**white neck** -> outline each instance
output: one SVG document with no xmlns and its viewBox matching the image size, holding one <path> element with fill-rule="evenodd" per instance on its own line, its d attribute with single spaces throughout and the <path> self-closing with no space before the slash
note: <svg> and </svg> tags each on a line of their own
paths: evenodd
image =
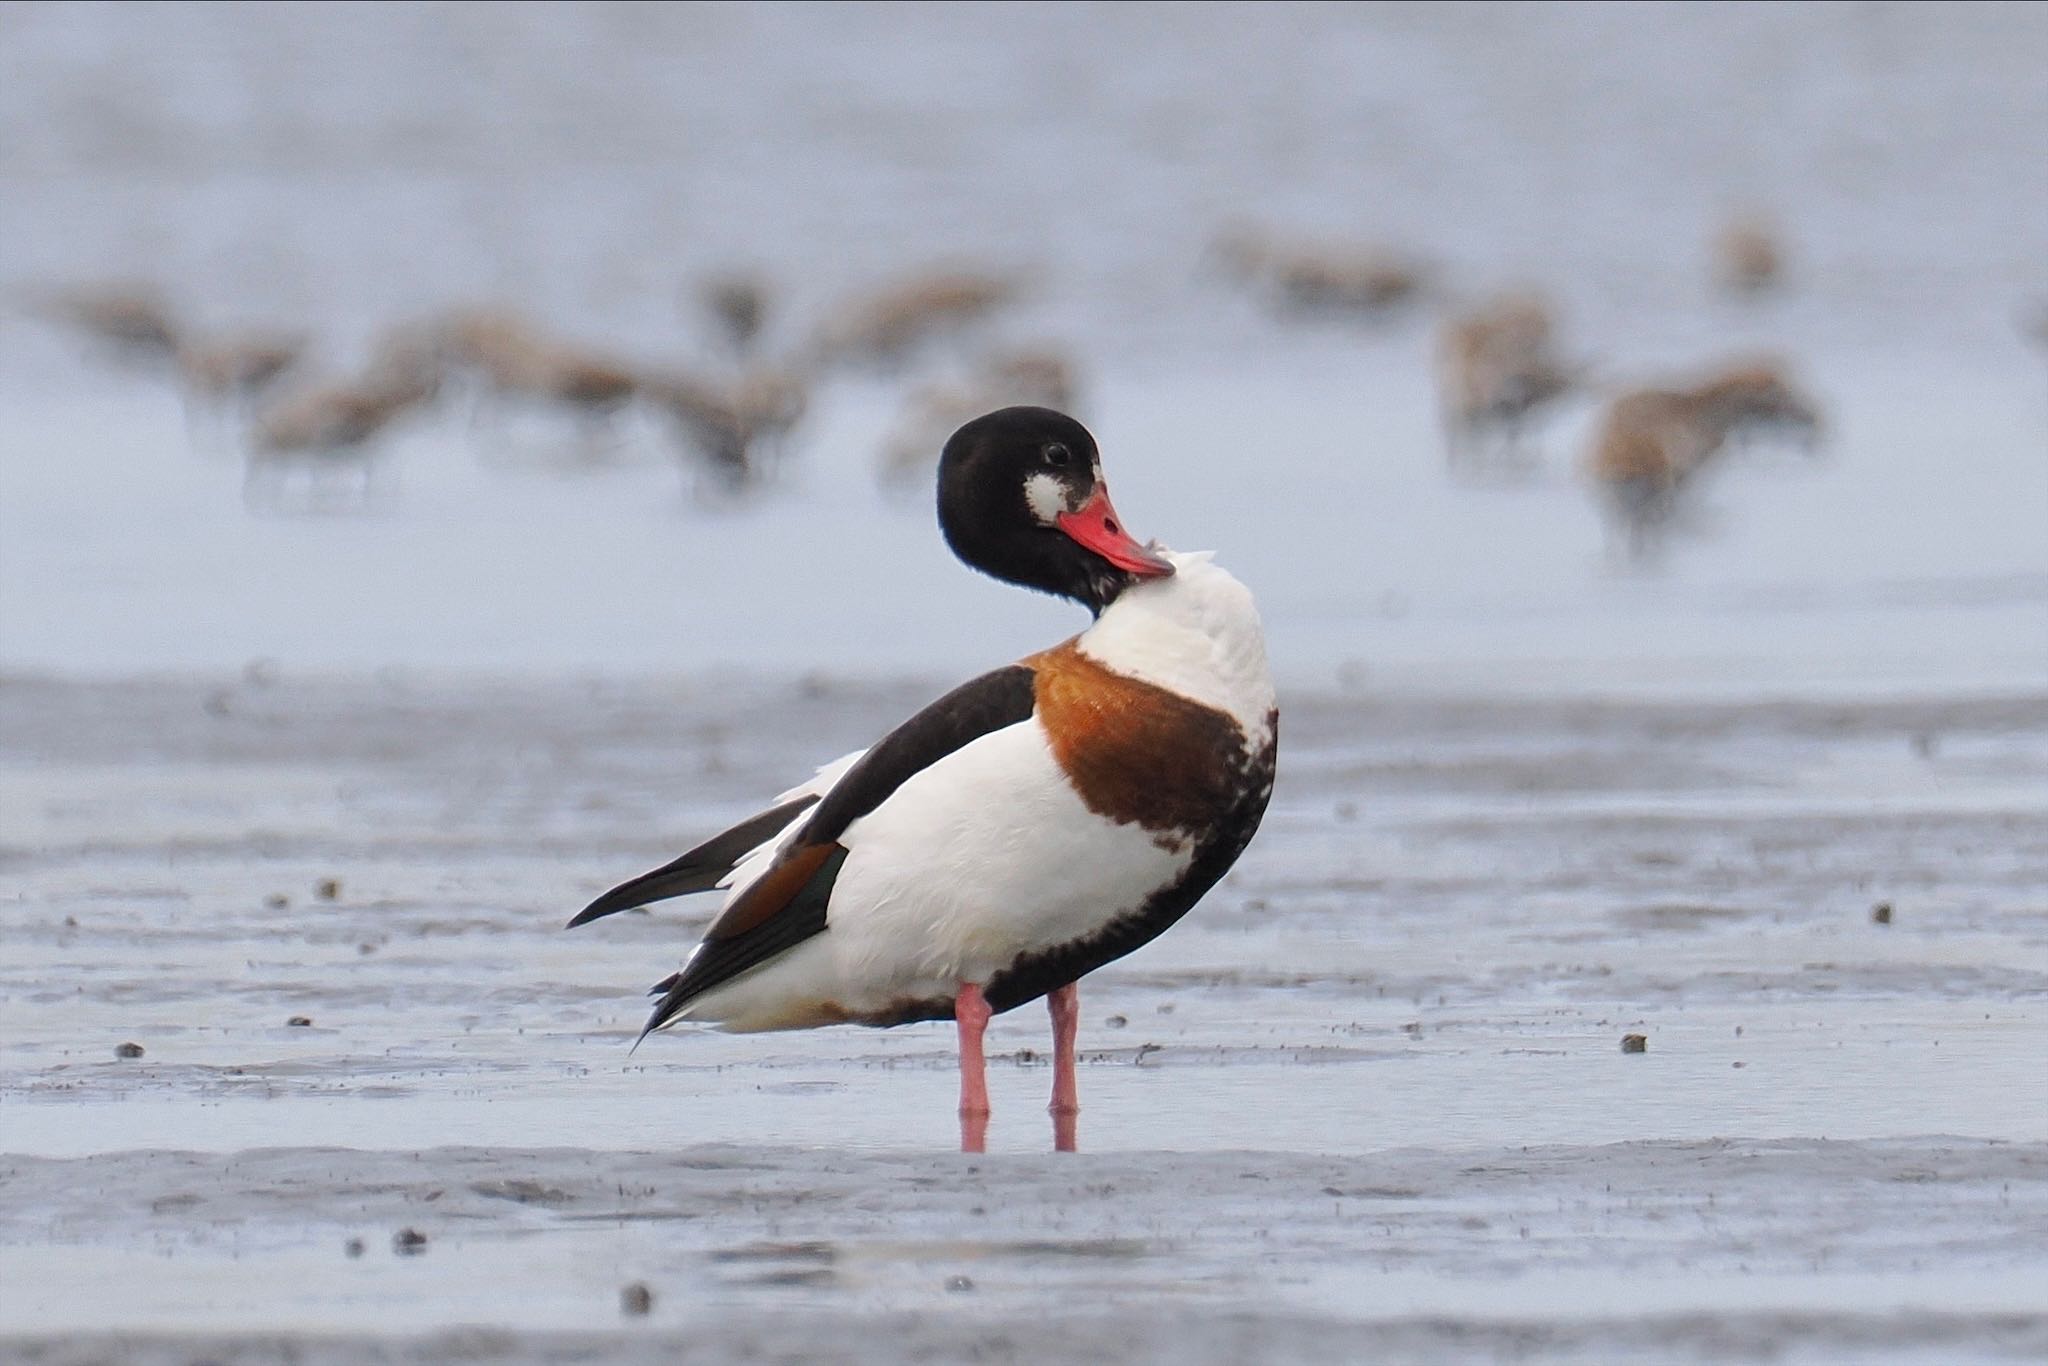
<svg viewBox="0 0 2048 1366">
<path fill-rule="evenodd" d="M 1211 563 L 1210 552 L 1167 553 L 1177 570 L 1171 577 L 1141 580 L 1123 591 L 1076 643 L 1084 654 L 1121 674 L 1146 681 L 1233 716 L 1251 745 L 1263 744 L 1275 698 L 1259 617 L 1250 592 L 1230 574 Z"/>
</svg>

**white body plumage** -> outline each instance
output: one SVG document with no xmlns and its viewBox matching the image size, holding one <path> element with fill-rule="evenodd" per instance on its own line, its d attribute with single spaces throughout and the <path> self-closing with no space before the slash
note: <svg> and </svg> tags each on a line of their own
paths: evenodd
<svg viewBox="0 0 2048 1366">
<path fill-rule="evenodd" d="M 1139 825 L 1092 811 L 1065 771 L 1037 714 L 974 739 L 911 776 L 873 810 L 853 821 L 837 840 L 848 852 L 828 899 L 827 930 L 692 1000 L 677 1017 L 739 1031 L 789 1028 L 886 1013 L 898 1002 L 950 998 L 962 983 L 982 984 L 1027 956 L 1086 939 L 1184 877 L 1195 854 L 1186 842 L 1163 841 Z M 1176 573 L 1131 585 L 1073 644 L 1082 655 L 1118 675 L 1148 683 L 1231 719 L 1251 753 L 1270 750 L 1275 699 L 1258 616 L 1249 592 L 1205 553 L 1170 554 Z M 800 815 L 733 869 L 727 905 L 764 872 L 806 819 Z M 859 757 L 839 759 L 783 799 L 830 791 Z"/>
</svg>

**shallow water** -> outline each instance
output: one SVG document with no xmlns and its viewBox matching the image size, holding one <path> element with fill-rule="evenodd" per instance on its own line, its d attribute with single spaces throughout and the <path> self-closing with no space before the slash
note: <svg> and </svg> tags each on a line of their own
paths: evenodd
<svg viewBox="0 0 2048 1366">
<path fill-rule="evenodd" d="M 955 1157 L 951 1033 L 942 1025 L 775 1036 L 661 1035 L 629 1054 L 645 984 L 671 969 L 705 910 L 684 902 L 563 932 L 576 905 L 918 704 L 921 685 L 584 686 L 256 679 L 0 685 L 0 794 L 20 817 L 0 854 L 19 898 L 0 935 L 0 1270 L 13 1334 L 64 1333 L 109 1278 L 124 1291 L 92 1324 L 249 1354 L 260 1331 L 331 1334 L 344 1356 L 432 1350 L 411 1335 L 488 1322 L 514 1334 L 483 1353 L 529 1360 L 559 1332 L 609 1331 L 621 1285 L 644 1280 L 659 1296 L 649 1335 L 681 1322 L 734 1350 L 772 1309 L 777 1350 L 810 1350 L 878 1314 L 929 1315 L 942 1354 L 1001 1327 L 1108 1303 L 1165 1304 L 1304 1353 L 1339 1327 L 1424 1356 L 1463 1341 L 1529 1343 L 1537 1355 L 1700 1358 L 1769 1340 L 1796 1352 L 1926 1357 L 2038 1346 L 2048 1211 L 2048 1108 L 2037 1049 L 2048 984 L 2047 698 L 1737 705 L 1298 696 L 1272 816 L 1244 863 L 1187 922 L 1084 986 L 1081 1157 L 1050 1156 L 1043 1014 L 1022 1008 L 993 1027 L 991 1156 Z M 1138 1314 L 1127 1322 L 1143 1352 L 1179 1351 L 1182 1331 Z M 429 1236 L 423 1256 L 391 1251 L 403 1226 Z"/>
</svg>

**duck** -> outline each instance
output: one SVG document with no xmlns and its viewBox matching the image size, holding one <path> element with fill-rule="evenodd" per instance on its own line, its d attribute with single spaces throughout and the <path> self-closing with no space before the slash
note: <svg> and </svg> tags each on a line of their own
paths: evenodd
<svg viewBox="0 0 2048 1366">
<path fill-rule="evenodd" d="M 514 313 L 487 309 L 458 311 L 441 325 L 440 347 L 454 363 L 472 369 L 500 404 L 516 398 L 563 406 L 589 430 L 600 429 L 637 395 L 638 381 L 633 367 L 619 358 L 547 336 Z"/>
<path fill-rule="evenodd" d="M 440 393 L 441 365 L 438 353 L 402 329 L 385 337 L 366 369 L 358 377 L 302 387 L 259 413 L 246 451 L 244 498 L 252 506 L 278 495 L 290 469 L 304 470 L 317 489 L 326 471 L 355 471 L 360 501 L 368 503 L 379 442 L 404 418 L 428 408 Z"/>
<path fill-rule="evenodd" d="M 1272 795 L 1279 714 L 1258 611 L 1250 591 L 1204 552 L 1180 553 L 1133 538 L 1111 502 L 1096 440 L 1080 422 L 1057 410 L 1021 405 L 968 420 L 943 445 L 936 507 L 942 537 L 966 566 L 1003 582 L 1073 600 L 1094 617 L 1080 634 L 959 685 L 869 747 L 838 759 L 761 811 L 658 868 L 604 892 L 569 921 L 571 928 L 668 898 L 723 889 L 724 903 L 681 968 L 651 988 L 658 1000 L 639 1038 L 687 1022 L 740 1032 L 952 1020 L 958 1035 L 962 1151 L 984 1152 L 989 1112 L 983 1037 L 992 1016 L 1044 998 L 1052 1023 L 1054 1148 L 1072 1152 L 1079 1105 L 1076 1059 L 1080 978 L 1144 946 L 1184 917 L 1238 860 L 1256 832 Z"/>
<path fill-rule="evenodd" d="M 1511 466 L 1523 462 L 1522 430 L 1538 411 L 1569 392 L 1579 380 L 1578 368 L 1559 353 L 1555 312 L 1546 296 L 1532 291 L 1517 291 L 1500 295 L 1446 318 L 1438 330 L 1436 376 L 1447 455 L 1453 470 Z"/>
<path fill-rule="evenodd" d="M 189 415 L 247 414 L 306 355 L 308 338 L 300 334 L 263 330 L 254 330 L 202 337 L 189 335 L 180 339 L 174 356 Z"/>
<path fill-rule="evenodd" d="M 731 355 L 743 361 L 755 354 L 772 311 L 775 291 L 766 279 L 750 273 L 735 272 L 718 275 L 704 282 L 698 289 L 698 300 Z"/>
<path fill-rule="evenodd" d="M 1237 224 L 1226 228 L 1213 242 L 1208 256 L 1222 277 L 1258 291 L 1271 310 L 1286 317 L 1347 317 L 1373 322 L 1384 321 L 1430 292 L 1432 274 L 1427 264 L 1394 246 L 1365 242 L 1323 244 L 1285 240 L 1255 225 Z"/>
<path fill-rule="evenodd" d="M 933 341 L 966 332 L 1016 300 L 1023 291 L 1019 278 L 991 270 L 938 268 L 910 275 L 849 301 L 817 328 L 805 363 L 821 368 L 844 367 L 884 373 L 901 370 Z"/>
<path fill-rule="evenodd" d="M 771 479 L 786 451 L 790 435 L 803 419 L 809 403 L 809 378 L 802 371 L 763 364 L 724 380 L 674 368 L 641 376 L 640 393 L 653 408 L 666 414 L 679 441 L 686 479 L 706 501 L 747 494 Z"/>
<path fill-rule="evenodd" d="M 959 424 L 993 408 L 1020 402 L 1071 411 L 1080 397 L 1076 366 L 1061 349 L 1050 345 L 1008 350 L 982 357 L 963 378 L 925 384 L 909 393 L 898 419 L 882 443 L 877 464 L 878 482 L 886 492 L 920 488 L 934 476 L 935 456 L 947 435 Z"/>
<path fill-rule="evenodd" d="M 174 360 L 179 347 L 182 330 L 174 309 L 156 287 L 141 283 L 111 283 L 60 290 L 29 299 L 31 309 L 53 322 L 72 328 L 119 362 L 154 367 Z"/>
<path fill-rule="evenodd" d="M 1818 444 L 1824 427 L 1821 409 L 1791 378 L 1788 366 L 1776 357 L 1760 356 L 1727 362 L 1689 386 L 1632 388 L 1615 396 L 1602 416 L 1584 469 L 1606 501 L 1632 559 L 1643 559 L 1655 546 L 1657 534 L 1679 508 L 1679 500 L 1733 443 L 1782 435 L 1811 452 Z"/>
</svg>

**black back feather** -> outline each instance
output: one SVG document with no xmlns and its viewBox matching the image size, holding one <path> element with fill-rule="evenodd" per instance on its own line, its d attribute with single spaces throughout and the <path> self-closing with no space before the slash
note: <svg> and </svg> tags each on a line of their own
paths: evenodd
<svg viewBox="0 0 2048 1366">
<path fill-rule="evenodd" d="M 867 751 L 830 791 L 799 832 L 799 844 L 820 844 L 837 840 L 853 822 L 874 811 L 907 780 L 979 737 L 1030 719 L 1035 708 L 1035 673 L 1029 666 L 1014 663 L 976 677 L 934 701 Z"/>
</svg>

